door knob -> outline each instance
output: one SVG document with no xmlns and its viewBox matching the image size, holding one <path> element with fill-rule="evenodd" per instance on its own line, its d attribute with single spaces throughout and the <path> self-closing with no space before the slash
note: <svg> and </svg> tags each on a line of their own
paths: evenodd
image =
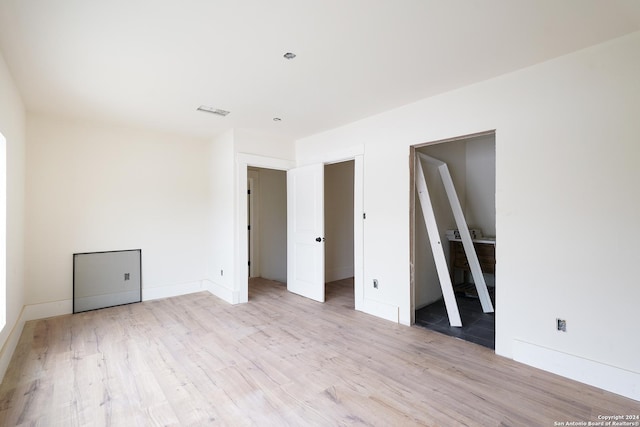
<svg viewBox="0 0 640 427">
<path fill-rule="evenodd" d="M 314 240 L 316 240 L 316 242 L 322 242 L 324 239 L 320 237 L 318 237 Z"/>
</svg>

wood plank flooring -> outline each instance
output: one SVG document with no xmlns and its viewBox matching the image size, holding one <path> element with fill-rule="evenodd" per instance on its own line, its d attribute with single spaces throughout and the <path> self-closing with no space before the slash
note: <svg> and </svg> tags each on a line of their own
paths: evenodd
<svg viewBox="0 0 640 427">
<path fill-rule="evenodd" d="M 281 284 L 260 279 L 250 282 L 250 303 L 232 306 L 206 292 L 28 322 L 0 389 L 0 426 L 85 426 L 320 425 L 443 426 L 554 425 L 554 421 L 597 421 L 597 415 L 640 414 L 640 403 L 498 357 L 489 349 L 420 328 L 400 326 L 353 310 L 353 290 L 349 281 L 335 282 L 327 286 L 327 302 L 322 304 L 288 293 Z"/>
</svg>

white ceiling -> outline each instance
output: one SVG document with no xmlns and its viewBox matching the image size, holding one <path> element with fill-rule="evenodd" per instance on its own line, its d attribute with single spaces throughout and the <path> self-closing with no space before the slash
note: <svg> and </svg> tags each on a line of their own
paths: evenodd
<svg viewBox="0 0 640 427">
<path fill-rule="evenodd" d="M 133 125 L 208 137 L 234 127 L 277 133 L 289 138 L 298 138 L 329 129 L 399 106 L 571 52 L 640 29 L 640 0 L 168 0 L 0 0 L 0 47 L 29 110 Z M 196 111 L 201 103 L 232 112 L 225 118 Z M 298 54 L 295 60 L 284 60 L 283 54 L 290 51 Z"/>
</svg>

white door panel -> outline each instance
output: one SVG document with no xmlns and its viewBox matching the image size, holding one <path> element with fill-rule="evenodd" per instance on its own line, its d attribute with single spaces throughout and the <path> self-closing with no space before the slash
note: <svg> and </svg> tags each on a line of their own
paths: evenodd
<svg viewBox="0 0 640 427">
<path fill-rule="evenodd" d="M 287 286 L 288 290 L 295 293 L 324 303 L 325 286 L 324 280 L 324 164 L 317 164 L 293 169 L 287 171 L 287 233 L 288 239 Z"/>
</svg>

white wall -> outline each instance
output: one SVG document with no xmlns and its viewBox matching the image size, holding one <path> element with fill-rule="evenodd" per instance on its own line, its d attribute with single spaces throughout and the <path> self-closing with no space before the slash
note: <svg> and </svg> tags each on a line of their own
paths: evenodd
<svg viewBox="0 0 640 427">
<path fill-rule="evenodd" d="M 259 185 L 257 198 L 258 206 L 258 228 L 259 232 L 260 276 L 264 278 L 286 283 L 287 275 L 287 202 L 286 171 L 259 168 Z"/>
<path fill-rule="evenodd" d="M 211 187 L 208 197 L 210 202 L 209 213 L 209 232 L 211 256 L 207 259 L 208 271 L 208 290 L 226 301 L 235 303 L 246 302 L 248 298 L 247 191 L 247 171 L 249 166 L 272 168 L 276 169 L 289 167 L 294 156 L 293 142 L 276 136 L 243 129 L 233 129 L 211 140 L 211 150 L 209 158 L 209 180 Z M 219 274 L 224 270 L 224 275 Z"/>
<path fill-rule="evenodd" d="M 2 55 L 0 53 L 0 131 L 6 139 L 6 162 L 7 166 L 6 179 L 6 274 L 4 278 L 6 295 L 0 296 L 0 302 L 6 305 L 0 310 L 5 313 L 5 323 L 0 325 L 0 379 L 3 377 L 22 329 L 23 323 L 20 318 L 24 303 L 24 235 L 25 161 L 25 122 L 26 118 L 24 106 L 19 93 Z"/>
<path fill-rule="evenodd" d="M 465 218 L 471 228 L 477 228 L 481 230 L 484 236 L 496 237 L 495 224 L 496 213 L 495 208 L 495 135 L 486 135 L 468 140 L 465 146 L 466 165 L 465 200 Z"/>
<path fill-rule="evenodd" d="M 554 371 L 640 398 L 637 379 L 640 372 L 640 341 L 635 340 L 637 303 L 640 298 L 636 272 L 632 269 L 640 255 L 639 242 L 640 192 L 636 191 L 640 176 L 639 122 L 640 102 L 640 32 L 478 84 L 402 107 L 337 129 L 300 140 L 296 146 L 299 163 L 347 145 L 365 144 L 365 236 L 365 297 L 398 305 L 401 323 L 410 323 L 409 260 L 409 145 L 496 129 L 496 189 L 497 279 L 496 353 L 525 360 L 514 351 L 523 343 L 531 344 L 556 364 Z M 595 369 L 572 375 L 570 366 L 559 359 L 561 354 L 594 364 Z M 612 385 L 610 376 L 595 371 L 609 367 L 625 373 Z M 568 333 L 555 331 L 555 317 L 567 319 Z M 369 285 L 373 277 L 381 278 L 379 290 Z M 530 364 L 542 362 L 542 357 L 534 357 Z"/>
<path fill-rule="evenodd" d="M 255 156 L 265 156 L 271 158 L 291 160 L 294 158 L 294 144 L 292 140 L 285 139 L 278 135 L 271 134 L 244 129 L 234 129 L 234 150 L 236 154 L 241 153 L 248 153 Z M 253 166 L 261 167 L 258 163 Z"/>
<path fill-rule="evenodd" d="M 209 204 L 208 209 L 209 214 L 207 239 L 210 246 L 210 255 L 207 260 L 207 277 L 214 287 L 210 290 L 215 294 L 230 302 L 235 298 L 233 294 L 235 285 L 235 248 L 237 244 L 235 240 L 235 209 L 236 195 L 234 191 L 235 168 L 234 153 L 234 130 L 222 134 L 211 142 L 210 147 L 208 170 L 209 192 L 205 197 Z"/>
<path fill-rule="evenodd" d="M 324 197 L 325 219 L 325 282 L 330 282 L 354 276 L 354 174 L 354 161 L 349 161 L 325 165 L 324 175 L 325 179 Z"/>
<path fill-rule="evenodd" d="M 143 297 L 157 288 L 171 286 L 197 287 L 206 276 L 207 231 L 208 189 L 208 143 L 202 140 L 166 134 L 32 114 L 28 116 L 27 190 L 27 219 L 26 252 L 31 267 L 27 269 L 27 304 L 47 303 L 72 299 L 72 253 L 141 248 L 142 252 Z"/>
</svg>

